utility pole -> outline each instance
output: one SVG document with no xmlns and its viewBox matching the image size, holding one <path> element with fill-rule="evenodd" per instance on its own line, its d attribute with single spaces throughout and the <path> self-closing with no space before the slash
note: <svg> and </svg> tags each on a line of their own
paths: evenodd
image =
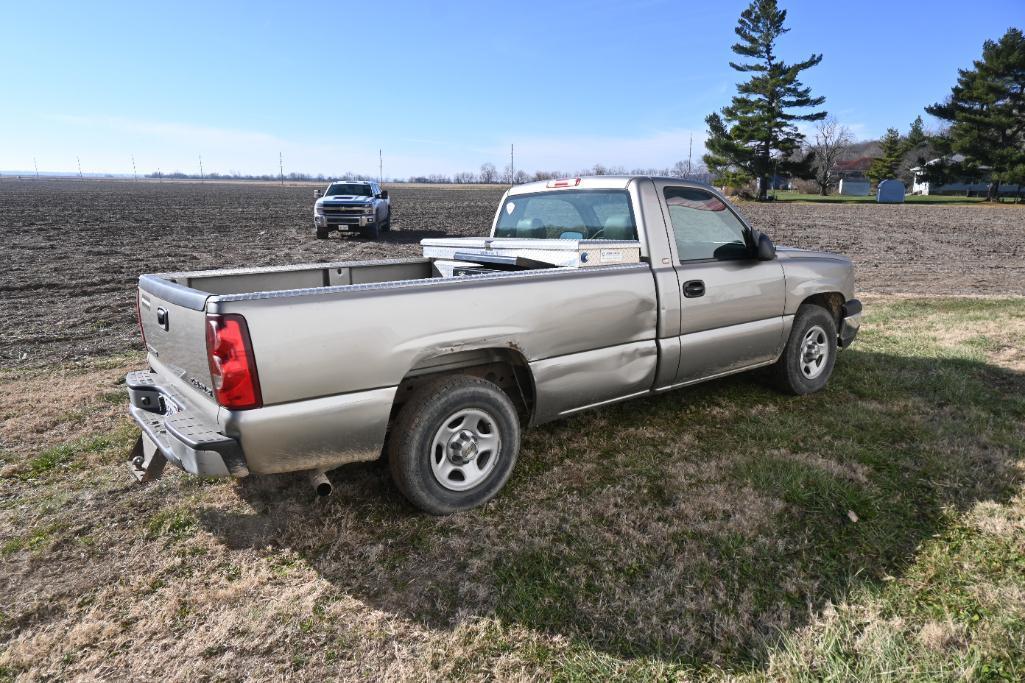
<svg viewBox="0 0 1025 683">
<path fill-rule="evenodd" d="M 514 150 L 514 146 L 512 143 L 510 146 L 510 183 L 511 185 L 515 184 L 515 171 Z"/>
<path fill-rule="evenodd" d="M 379 147 L 379 183 L 383 183 L 383 152 Z"/>
<path fill-rule="evenodd" d="M 202 157 L 200 153 L 199 158 L 199 167 L 201 179 L 202 182 L 204 180 L 204 176 L 202 162 Z"/>
<path fill-rule="evenodd" d="M 39 174 L 37 161 L 35 157 L 33 159 L 35 171 L 35 176 L 38 181 L 39 178 Z"/>
<path fill-rule="evenodd" d="M 132 160 L 133 172 L 133 177 L 136 182 L 138 180 L 137 173 L 136 165 L 134 157 L 134 155 L 132 155 L 131 160 Z"/>
<path fill-rule="evenodd" d="M 690 133 L 689 146 L 688 158 L 687 171 L 687 179 L 689 180 L 691 176 L 692 170 L 692 159 L 693 139 L 693 135 L 694 134 Z"/>
<path fill-rule="evenodd" d="M 282 185 L 284 184 L 283 167 L 283 157 L 281 152 L 279 150 L 279 168 L 280 184 Z"/>
<path fill-rule="evenodd" d="M 78 168 L 78 172 L 80 180 L 83 180 L 83 176 L 81 168 L 80 159 L 77 155 L 76 160 Z"/>
<path fill-rule="evenodd" d="M 157 172 L 158 181 L 162 183 L 162 174 L 160 168 L 161 167 L 158 167 Z"/>
</svg>

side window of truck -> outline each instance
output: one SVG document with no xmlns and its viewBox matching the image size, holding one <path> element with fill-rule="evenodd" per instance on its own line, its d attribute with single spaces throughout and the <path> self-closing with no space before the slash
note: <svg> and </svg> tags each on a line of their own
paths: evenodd
<svg viewBox="0 0 1025 683">
<path fill-rule="evenodd" d="M 681 262 L 700 260 L 724 260 L 752 257 L 748 230 L 724 202 L 710 193 L 696 188 L 680 187 L 666 187 L 664 193 Z"/>
</svg>

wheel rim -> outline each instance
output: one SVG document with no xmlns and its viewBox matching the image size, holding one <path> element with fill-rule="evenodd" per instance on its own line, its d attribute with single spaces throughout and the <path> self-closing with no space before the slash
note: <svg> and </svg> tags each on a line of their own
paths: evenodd
<svg viewBox="0 0 1025 683">
<path fill-rule="evenodd" d="M 824 329 L 817 325 L 809 329 L 803 338 L 800 350 L 800 367 L 803 376 L 808 379 L 815 379 L 824 372 L 829 356 L 829 347 L 828 338 Z"/>
<path fill-rule="evenodd" d="M 464 491 L 479 485 L 494 470 L 500 455 L 501 442 L 496 420 L 484 410 L 470 408 L 457 411 L 448 417 L 437 430 L 431 446 L 430 459 L 432 472 L 438 483 L 447 489 L 455 491 Z"/>
</svg>

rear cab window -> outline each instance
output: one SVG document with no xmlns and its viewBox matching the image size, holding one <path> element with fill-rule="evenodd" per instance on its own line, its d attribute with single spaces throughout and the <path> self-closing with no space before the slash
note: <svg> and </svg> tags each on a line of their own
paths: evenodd
<svg viewBox="0 0 1025 683">
<path fill-rule="evenodd" d="M 509 196 L 501 208 L 494 236 L 541 239 L 585 239 L 638 240 L 637 231 L 629 193 L 625 190 L 571 190 Z"/>
</svg>

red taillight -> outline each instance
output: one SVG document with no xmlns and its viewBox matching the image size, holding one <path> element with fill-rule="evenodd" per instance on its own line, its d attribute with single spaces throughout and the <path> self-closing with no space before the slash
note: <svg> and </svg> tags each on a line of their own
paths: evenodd
<svg viewBox="0 0 1025 683">
<path fill-rule="evenodd" d="M 243 316 L 235 314 L 207 314 L 206 338 L 209 364 L 215 397 L 219 404 L 230 409 L 242 409 L 257 408 L 263 404 L 248 328 Z"/>
<path fill-rule="evenodd" d="M 550 181 L 547 185 L 548 188 L 573 187 L 579 186 L 582 179 L 578 177 L 571 179 L 559 179 Z"/>
<path fill-rule="evenodd" d="M 137 290 L 136 310 L 137 316 L 137 321 L 144 345 L 144 349 L 148 352 L 148 345 L 146 341 L 145 333 L 143 325 L 143 321 L 141 315 L 141 291 Z"/>
</svg>

